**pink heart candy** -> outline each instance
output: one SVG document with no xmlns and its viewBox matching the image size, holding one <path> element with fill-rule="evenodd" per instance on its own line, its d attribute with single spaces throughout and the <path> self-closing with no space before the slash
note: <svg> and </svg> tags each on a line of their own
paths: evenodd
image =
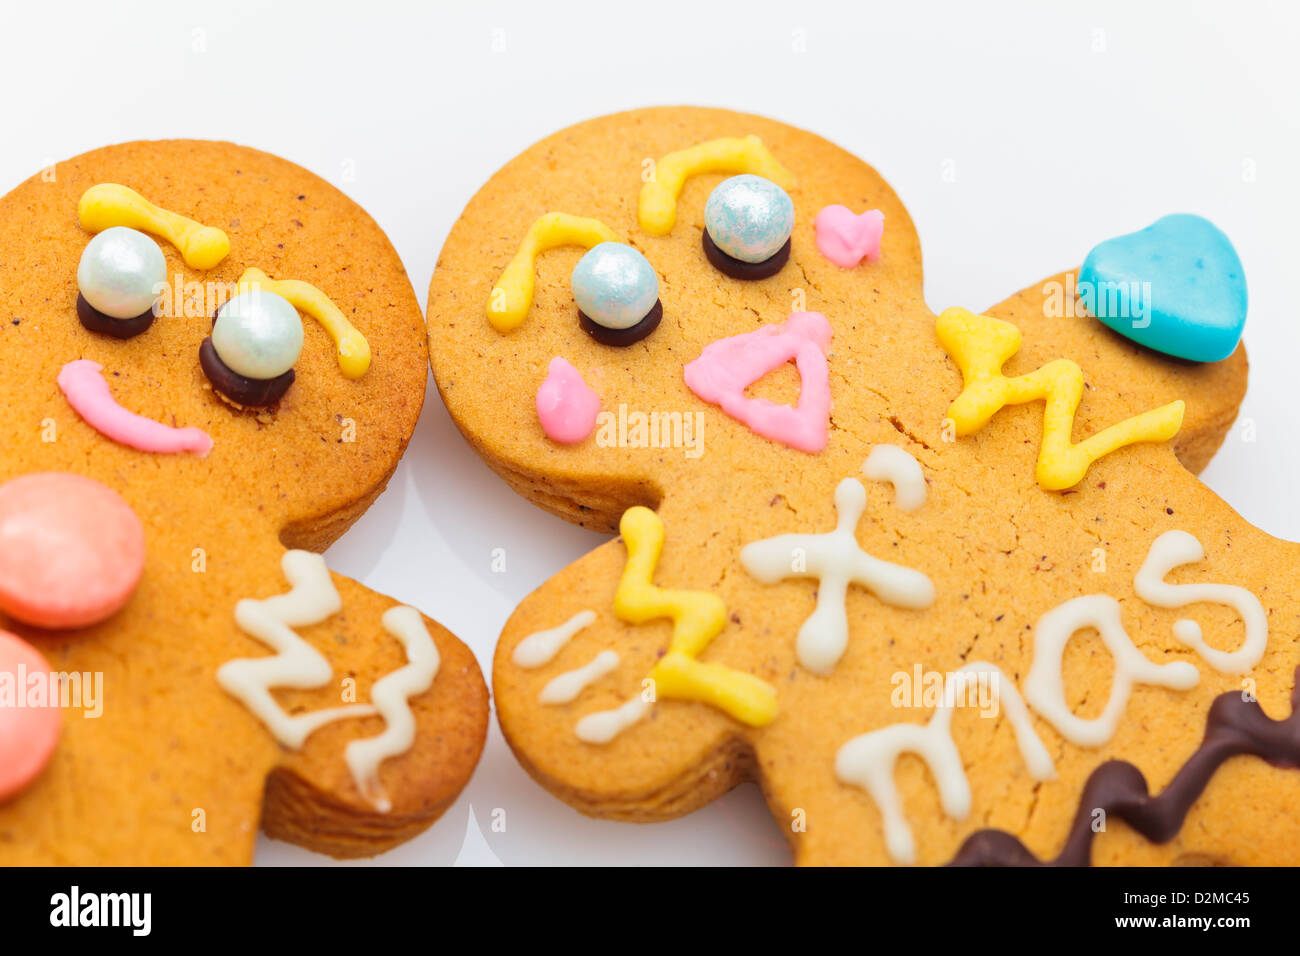
<svg viewBox="0 0 1300 956">
<path fill-rule="evenodd" d="M 884 214 L 878 210 L 868 210 L 859 215 L 842 205 L 835 204 L 825 207 L 815 218 L 816 243 L 819 250 L 829 261 L 843 268 L 855 268 L 864 258 L 874 262 L 879 257 L 884 225 Z"/>
</svg>

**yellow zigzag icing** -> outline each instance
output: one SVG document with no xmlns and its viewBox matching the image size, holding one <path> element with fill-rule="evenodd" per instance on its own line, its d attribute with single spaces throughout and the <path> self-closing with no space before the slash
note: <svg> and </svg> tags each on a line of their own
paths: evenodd
<svg viewBox="0 0 1300 956">
<path fill-rule="evenodd" d="M 1179 400 L 1114 424 L 1078 444 L 1071 443 L 1075 414 L 1083 393 L 1083 372 L 1075 361 L 1057 359 L 1026 375 L 1008 379 L 1001 367 L 1019 349 L 1023 337 L 1015 325 L 954 307 L 940 314 L 937 323 L 938 338 L 963 375 L 963 390 L 947 411 L 959 437 L 978 431 L 1004 406 L 1045 399 L 1043 434 L 1036 471 L 1037 482 L 1046 490 L 1064 490 L 1080 482 L 1093 462 L 1119 448 L 1139 442 L 1169 441 L 1180 429 L 1186 404 Z"/>
<path fill-rule="evenodd" d="M 726 626 L 725 602 L 710 592 L 662 589 L 653 584 L 653 576 L 662 552 L 665 534 L 662 521 L 651 509 L 637 506 L 625 511 L 619 529 L 629 554 L 615 597 L 615 615 L 626 623 L 637 624 L 668 617 L 675 623 L 669 649 L 650 673 L 658 697 L 697 700 L 716 707 L 743 723 L 759 727 L 770 722 L 777 713 L 776 691 L 770 684 L 748 673 L 695 659 Z"/>
</svg>

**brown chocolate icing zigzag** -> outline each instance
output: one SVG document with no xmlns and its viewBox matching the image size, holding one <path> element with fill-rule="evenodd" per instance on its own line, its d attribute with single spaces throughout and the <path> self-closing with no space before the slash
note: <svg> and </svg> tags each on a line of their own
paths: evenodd
<svg viewBox="0 0 1300 956">
<path fill-rule="evenodd" d="M 1300 768 L 1300 668 L 1297 668 L 1291 715 L 1277 722 L 1266 716 L 1257 701 L 1245 701 L 1239 691 L 1218 696 L 1209 710 L 1205 736 L 1200 746 L 1158 796 L 1150 795 L 1145 777 L 1135 765 L 1122 761 L 1109 761 L 1096 768 L 1087 780 L 1063 850 L 1054 860 L 1039 860 L 1013 835 L 993 828 L 971 834 L 948 866 L 1090 866 L 1093 815 L 1098 808 L 1123 820 L 1152 842 L 1164 843 L 1178 834 L 1191 807 L 1221 764 L 1236 755 L 1253 755 L 1281 768 Z"/>
</svg>

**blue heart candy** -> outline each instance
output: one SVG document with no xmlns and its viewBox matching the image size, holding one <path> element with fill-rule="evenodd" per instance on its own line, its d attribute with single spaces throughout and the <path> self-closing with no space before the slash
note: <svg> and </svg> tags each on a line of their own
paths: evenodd
<svg viewBox="0 0 1300 956">
<path fill-rule="evenodd" d="M 1208 220 L 1192 214 L 1167 215 L 1143 230 L 1102 242 L 1090 251 L 1079 274 L 1079 293 L 1085 307 L 1108 327 L 1138 343 L 1165 354 L 1200 362 L 1218 361 L 1231 355 L 1240 340 L 1247 312 L 1247 292 L 1243 267 L 1228 237 Z"/>
</svg>

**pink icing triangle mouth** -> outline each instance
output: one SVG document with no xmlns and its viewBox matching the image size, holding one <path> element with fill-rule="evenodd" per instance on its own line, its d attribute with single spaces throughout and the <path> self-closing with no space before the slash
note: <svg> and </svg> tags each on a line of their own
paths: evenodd
<svg viewBox="0 0 1300 956">
<path fill-rule="evenodd" d="M 683 369 L 687 386 L 700 398 L 716 406 L 763 437 L 809 453 L 821 452 L 827 444 L 831 400 L 826 350 L 833 333 L 828 320 L 819 312 L 792 313 L 786 322 L 715 341 Z M 793 359 L 801 380 L 799 399 L 794 407 L 744 395 L 745 388 Z"/>
</svg>

